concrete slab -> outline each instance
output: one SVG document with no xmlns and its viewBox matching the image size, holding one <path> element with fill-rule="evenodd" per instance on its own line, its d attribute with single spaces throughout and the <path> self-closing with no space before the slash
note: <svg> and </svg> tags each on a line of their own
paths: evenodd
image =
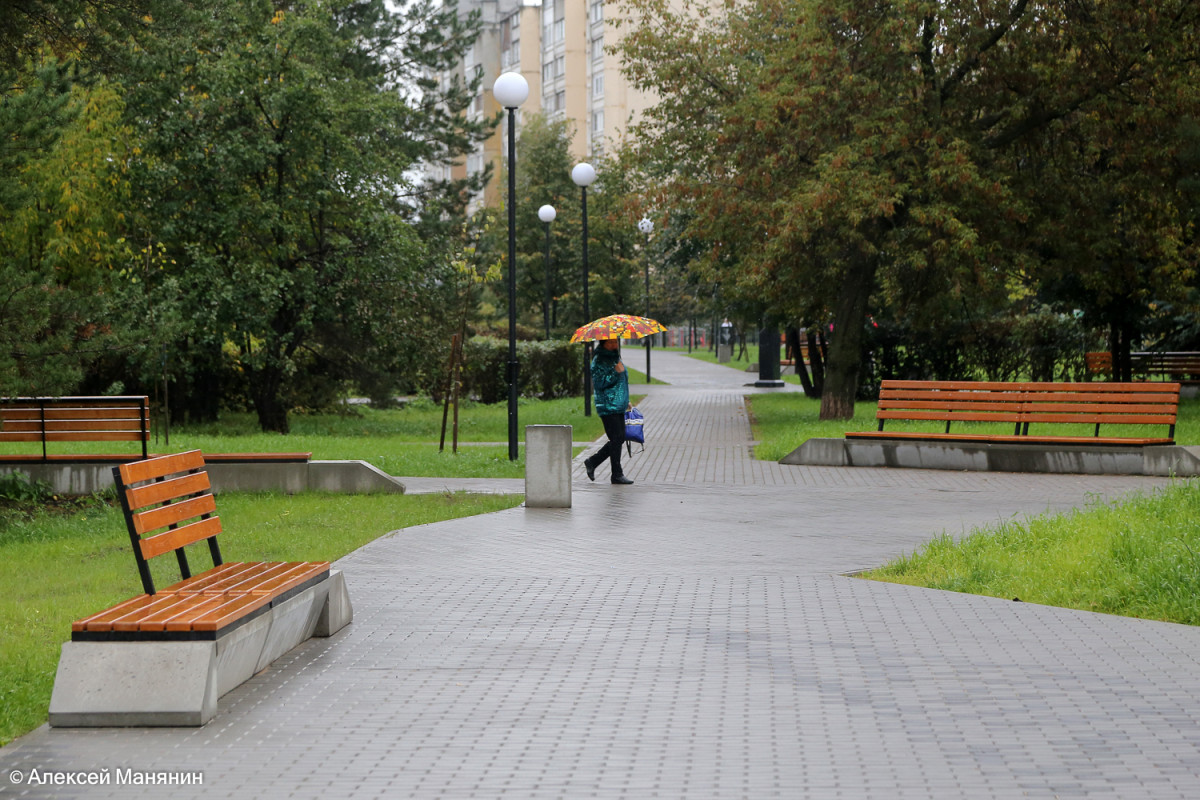
<svg viewBox="0 0 1200 800">
<path fill-rule="evenodd" d="M 216 714 L 218 694 L 217 647 L 215 642 L 69 642 L 63 644 L 49 710 L 49 725 L 60 727 L 197 726 L 206 724 Z"/>
</svg>

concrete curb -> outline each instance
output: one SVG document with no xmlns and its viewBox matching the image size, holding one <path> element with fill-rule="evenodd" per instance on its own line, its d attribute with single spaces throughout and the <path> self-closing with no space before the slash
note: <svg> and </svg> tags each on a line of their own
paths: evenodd
<svg viewBox="0 0 1200 800">
<path fill-rule="evenodd" d="M 321 491 L 359 494 L 382 493 L 405 493 L 404 484 L 365 461 L 340 461 L 211 463 L 206 466 L 215 491 L 282 491 L 289 493 Z M 0 476 L 18 471 L 26 473 L 31 479 L 48 483 L 56 494 L 86 495 L 112 488 L 112 463 L 36 463 L 0 464 Z"/>
<path fill-rule="evenodd" d="M 810 439 L 778 462 L 786 465 L 917 468 L 922 469 L 1072 474 L 1139 475 L 1191 477 L 1200 475 L 1200 447 L 1180 446 L 1120 447 L 1030 444 L 953 442 L 881 441 L 834 439 Z"/>
</svg>

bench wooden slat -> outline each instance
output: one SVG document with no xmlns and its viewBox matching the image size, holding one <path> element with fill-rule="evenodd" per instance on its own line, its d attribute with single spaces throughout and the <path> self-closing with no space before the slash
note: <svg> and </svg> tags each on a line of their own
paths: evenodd
<svg viewBox="0 0 1200 800">
<path fill-rule="evenodd" d="M 210 517 L 191 524 L 141 539 L 140 545 L 143 558 L 147 560 L 195 542 L 215 536 L 221 532 L 221 525 L 219 517 Z"/>
<path fill-rule="evenodd" d="M 238 594 L 253 592 L 256 588 L 266 585 L 273 580 L 287 575 L 295 566 L 293 562 L 262 562 L 257 565 L 258 569 L 252 574 L 242 574 L 228 578 L 217 587 L 227 593 Z"/>
<path fill-rule="evenodd" d="M 186 597 L 177 595 L 160 593 L 154 596 L 154 602 L 147 605 L 113 622 L 110 629 L 114 631 L 125 632 L 152 630 L 162 630 L 165 620 L 180 614 L 192 602 Z"/>
<path fill-rule="evenodd" d="M 5 431 L 0 433 L 0 440 L 10 441 L 39 442 L 44 440 L 48 442 L 89 441 L 149 441 L 148 436 L 136 431 L 128 432 L 55 433 Z"/>
<path fill-rule="evenodd" d="M 137 511 L 152 505 L 160 504 L 171 499 L 211 491 L 211 484 L 207 472 L 198 472 L 126 489 L 126 495 L 131 511 Z"/>
<path fill-rule="evenodd" d="M 929 432 L 907 431 L 860 431 L 844 433 L 846 438 L 880 439 L 902 439 L 983 442 L 992 441 L 996 436 L 989 434 L 976 434 Z"/>
<path fill-rule="evenodd" d="M 160 591 L 180 594 L 219 593 L 224 591 L 221 585 L 235 575 L 256 569 L 262 564 L 268 562 L 227 562 L 191 578 L 183 580 Z"/>
<path fill-rule="evenodd" d="M 1032 411 L 1026 413 L 1023 417 L 1023 421 L 1055 423 L 1118 424 L 1171 424 L 1177 421 L 1174 414 L 1159 414 L 1155 415 L 1141 414 L 1123 414 L 1115 415 L 1111 413 L 1094 413 L 1052 412 Z"/>
<path fill-rule="evenodd" d="M 141 595 L 129 599 L 98 613 L 72 623 L 72 631 L 99 630 L 108 630 L 112 620 L 118 618 L 146 605 L 153 599 L 148 595 Z"/>
<path fill-rule="evenodd" d="M 139 512 L 131 515 L 136 530 L 143 535 L 155 530 L 207 515 L 214 514 L 216 510 L 215 501 L 211 493 L 198 496 Z"/>
<path fill-rule="evenodd" d="M 191 631 L 217 631 L 272 601 L 269 595 L 244 594 L 230 597 L 227 601 L 203 616 L 190 621 Z"/>
<path fill-rule="evenodd" d="M 252 587 L 244 587 L 244 591 L 257 594 L 279 595 L 311 579 L 329 571 L 331 565 L 327 562 L 294 562 L 288 570 Z"/>
<path fill-rule="evenodd" d="M 204 460 L 201 451 L 193 450 L 182 453 L 160 456 L 119 466 L 120 474 L 125 485 L 136 484 L 178 473 L 204 469 Z"/>
</svg>

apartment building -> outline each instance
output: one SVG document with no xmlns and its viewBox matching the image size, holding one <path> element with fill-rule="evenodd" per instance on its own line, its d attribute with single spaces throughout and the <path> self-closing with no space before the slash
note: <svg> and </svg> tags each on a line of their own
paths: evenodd
<svg viewBox="0 0 1200 800">
<path fill-rule="evenodd" d="M 553 119 L 568 119 L 573 135 L 570 152 L 577 161 L 592 158 L 622 138 L 633 120 L 653 99 L 630 86 L 620 71 L 618 58 L 607 51 L 619 34 L 612 24 L 616 6 L 600 0 L 459 0 L 458 7 L 463 16 L 477 9 L 481 13 L 483 29 L 461 64 L 459 75 L 482 74 L 481 90 L 468 114 L 481 119 L 502 110 L 491 95 L 491 86 L 502 72 L 519 71 L 529 83 L 529 97 L 516 114 L 518 132 L 523 116 L 540 111 Z M 449 168 L 455 177 L 476 173 L 492 162 L 497 175 L 507 150 L 507 122 L 462 163 Z M 494 180 L 475 205 L 498 206 L 501 189 Z M 447 178 L 446 168 L 431 168 L 431 175 Z"/>
</svg>

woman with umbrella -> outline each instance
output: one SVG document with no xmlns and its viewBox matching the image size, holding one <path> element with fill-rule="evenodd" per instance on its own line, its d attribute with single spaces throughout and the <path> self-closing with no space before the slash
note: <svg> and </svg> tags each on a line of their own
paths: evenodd
<svg viewBox="0 0 1200 800">
<path fill-rule="evenodd" d="M 595 469 L 607 459 L 611 465 L 611 483 L 626 485 L 634 483 L 624 475 L 621 464 L 621 448 L 625 441 L 625 412 L 629 407 L 628 376 L 620 355 L 620 339 L 640 338 L 666 330 L 661 324 L 652 319 L 623 314 L 616 314 L 588 323 L 577 330 L 571 338 L 571 342 L 600 341 L 590 366 L 594 404 L 605 430 L 607 441 L 597 452 L 587 458 L 584 463 L 587 477 L 595 481 Z"/>
<path fill-rule="evenodd" d="M 624 485 L 633 484 L 632 480 L 624 476 L 621 464 L 621 450 L 625 440 L 625 412 L 629 406 L 628 376 L 621 358 L 619 339 L 602 339 L 590 365 L 592 380 L 594 405 L 605 430 L 607 441 L 596 453 L 586 459 L 584 463 L 587 476 L 591 480 L 595 480 L 595 468 L 608 459 L 611 465 L 611 483 Z"/>
</svg>

